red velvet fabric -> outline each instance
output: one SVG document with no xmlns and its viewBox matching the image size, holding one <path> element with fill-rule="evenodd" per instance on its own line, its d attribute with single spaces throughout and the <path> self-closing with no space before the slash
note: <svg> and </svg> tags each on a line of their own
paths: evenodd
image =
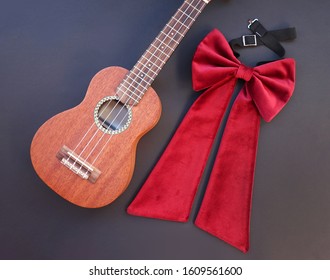
<svg viewBox="0 0 330 280">
<path fill-rule="evenodd" d="M 224 37 L 217 29 L 208 34 L 198 47 L 193 60 L 193 86 L 195 90 L 207 89 L 194 103 L 183 120 L 163 154 L 140 191 L 128 208 L 128 213 L 134 215 L 183 222 L 188 220 L 191 208 L 211 147 L 238 78 L 246 81 L 234 103 L 229 116 L 201 207 L 195 222 L 196 226 L 225 241 L 244 252 L 249 249 L 249 231 L 252 189 L 254 176 L 260 120 L 260 115 L 267 121 L 272 120 L 289 100 L 293 92 L 295 76 L 295 63 L 293 59 L 284 59 L 253 68 L 248 67 L 242 64 L 237 60 Z"/>
<path fill-rule="evenodd" d="M 235 85 L 235 80 L 232 80 L 222 85 L 218 84 L 216 87 L 212 87 L 198 98 L 191 107 L 175 133 L 163 154 L 149 176 L 138 194 L 127 210 L 129 214 L 134 215 L 161 219 L 181 222 L 185 222 L 188 220 L 193 201 L 206 163 L 215 137 L 228 104 Z"/>
</svg>

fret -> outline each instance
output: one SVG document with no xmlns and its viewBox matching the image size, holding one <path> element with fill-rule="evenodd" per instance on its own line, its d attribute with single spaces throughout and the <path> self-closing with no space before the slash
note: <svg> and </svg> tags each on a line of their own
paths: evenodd
<svg viewBox="0 0 330 280">
<path fill-rule="evenodd" d="M 141 58 L 136 64 L 133 68 L 138 67 L 138 68 L 142 69 L 143 68 L 147 68 L 147 70 L 151 69 L 155 74 L 158 74 L 161 69 L 161 67 L 154 62 L 156 61 L 151 61 L 151 57 L 152 58 L 148 53 L 147 50 L 142 56 Z M 155 71 L 152 70 L 154 66 L 156 68 Z M 138 66 L 138 65 L 142 65 L 139 68 Z M 150 56 L 148 59 L 147 55 Z M 145 63 L 144 61 L 145 59 Z"/>
<path fill-rule="evenodd" d="M 161 40 L 157 39 L 158 42 L 160 42 L 159 46 L 156 46 L 153 42 L 150 46 L 150 51 L 152 51 L 154 53 L 158 52 L 162 54 L 167 58 L 171 57 L 170 56 L 167 52 L 166 54 L 166 49 L 168 49 L 168 51 L 172 53 L 173 52 L 173 48 L 172 48 L 165 43 L 160 41 Z"/>
<path fill-rule="evenodd" d="M 162 31 L 161 32 L 158 37 L 157 37 L 153 43 L 154 46 L 158 46 L 159 48 L 162 44 L 163 45 L 167 47 L 162 49 L 164 50 L 168 49 L 167 51 L 169 54 L 170 55 L 174 52 L 176 47 L 178 46 L 179 42 L 176 38 L 171 38 L 173 37 L 169 35 Z M 181 38 L 178 39 L 181 40 Z M 176 35 L 175 37 L 177 37 Z"/>
<path fill-rule="evenodd" d="M 158 47 L 153 44 L 151 44 L 150 50 L 151 52 L 153 48 L 155 49 L 153 53 L 158 52 L 163 53 L 161 54 L 165 55 L 166 58 L 168 58 L 171 56 L 162 50 L 166 49 L 165 48 L 165 44 L 168 47 L 165 43 L 163 43 Z"/>
<path fill-rule="evenodd" d="M 148 89 L 150 85 L 150 81 L 154 79 L 151 79 L 151 77 L 148 83 L 145 79 L 149 77 L 144 77 L 143 81 L 145 84 L 146 85 L 142 85 L 142 84 L 139 80 L 140 79 L 141 79 L 137 74 L 132 71 L 128 77 L 127 76 L 126 82 L 128 85 L 127 87 L 125 84 L 126 89 L 132 90 L 132 94 L 139 96 L 143 93 Z M 134 91 L 136 88 L 137 93 Z M 138 80 L 136 80 L 137 79 L 138 77 Z"/>
<path fill-rule="evenodd" d="M 193 22 L 196 21 L 197 16 L 201 13 L 200 12 L 198 9 L 194 9 L 190 6 L 188 5 L 186 10 L 185 11 L 179 10 L 178 13 L 181 14 L 181 17 L 185 17 L 191 21 Z"/>
<path fill-rule="evenodd" d="M 179 36 L 179 38 L 175 40 L 177 40 L 179 42 L 184 36 L 185 35 L 178 30 L 173 30 L 173 26 L 169 26 L 170 22 L 166 24 L 164 29 L 160 32 L 162 33 L 166 33 L 166 32 L 170 34 L 166 35 L 171 38 L 175 39 L 178 34 Z M 168 27 L 170 31 L 166 31 L 166 30 Z"/>
<path fill-rule="evenodd" d="M 143 65 L 144 68 L 146 68 L 146 71 L 150 72 L 149 71 L 153 72 L 151 73 L 155 75 L 156 75 L 159 73 L 155 71 L 151 68 L 147 67 Z M 138 70 L 142 68 L 137 66 L 139 65 L 134 65 L 136 66 L 132 67 Z M 160 67 L 154 64 L 153 65 L 157 66 L 160 70 Z M 145 72 L 144 70 L 142 71 Z M 140 64 L 139 62 L 138 64 Z"/>
<path fill-rule="evenodd" d="M 186 16 L 189 21 L 190 19 L 192 23 L 196 21 L 196 20 L 186 13 L 181 11 L 178 11 L 182 13 L 182 16 Z M 186 27 L 188 28 L 187 25 Z"/>
<path fill-rule="evenodd" d="M 144 65 L 142 61 L 144 59 L 146 59 L 149 65 L 151 64 L 157 68 L 155 72 L 157 75 L 161 69 L 164 63 L 164 60 L 162 59 L 153 52 L 152 53 L 151 48 L 150 48 L 146 50 L 146 51 L 139 61 L 137 62 L 136 67 L 138 64 L 142 64 L 141 70 L 145 67 L 145 63 Z M 150 67 L 147 67 L 147 69 L 150 69 Z M 159 61 L 160 61 L 160 63 L 156 62 Z"/>
<path fill-rule="evenodd" d="M 138 68 L 133 68 L 128 74 L 121 84 L 120 84 L 119 88 L 123 87 L 127 90 L 131 91 L 131 95 L 139 96 L 149 88 L 150 84 L 150 82 L 155 78 L 148 75 L 141 77 L 138 73 L 134 72 L 136 71 L 140 72 Z M 136 89 L 139 93 L 138 95 L 134 90 Z M 146 78 L 149 78 L 149 81 L 146 80 Z"/>
<path fill-rule="evenodd" d="M 165 64 L 166 60 L 161 59 L 160 57 L 156 55 L 148 49 L 146 52 L 151 56 L 151 57 L 157 59 L 152 63 L 157 63 L 157 61 L 158 61 L 162 62 L 158 65 L 161 67 Z"/>
<path fill-rule="evenodd" d="M 145 89 L 145 92 L 151 84 L 154 79 L 158 74 L 161 69 L 161 67 L 154 63 L 156 62 L 150 63 L 151 59 L 146 57 L 146 55 L 150 52 L 150 55 L 153 56 L 161 62 L 161 66 L 165 63 L 161 59 L 148 50 L 146 50 L 146 52 L 138 62 L 133 68 L 128 75 L 127 74 L 126 81 L 127 79 L 131 80 L 130 84 L 134 83 L 138 85 L 133 85 L 133 89 L 139 86 L 139 84 L 144 83 L 145 83 L 145 86 L 141 86 Z M 146 66 L 146 63 L 141 62 L 144 58 L 145 59 L 149 62 L 147 65 L 152 65 L 152 67 L 151 68 Z M 158 69 L 155 71 L 153 71 L 152 68 L 154 66 Z M 142 77 L 139 76 L 139 73 L 145 75 Z M 149 81 L 145 81 L 148 77 Z M 149 73 L 150 70 L 153 73 Z M 131 93 L 135 94 L 134 91 Z M 149 74 L 153 74 L 152 76 Z M 141 64 L 141 66 L 138 65 Z M 130 77 L 133 76 L 135 77 Z M 139 78 L 138 80 L 136 79 Z"/>
<path fill-rule="evenodd" d="M 144 91 L 138 87 L 134 87 L 134 90 L 138 91 L 141 94 L 138 94 L 134 93 L 134 95 L 132 94 L 131 93 L 132 88 L 130 87 L 133 85 L 129 84 L 127 85 L 123 84 L 122 83 L 118 89 L 119 92 L 117 93 L 121 93 L 120 92 L 124 94 L 131 99 L 136 102 L 140 102 L 138 101 L 142 98 Z"/>
<path fill-rule="evenodd" d="M 147 87 L 150 86 L 150 81 L 152 81 L 155 77 L 155 76 L 151 76 L 147 73 L 148 74 L 144 74 L 144 76 L 139 78 L 143 79 L 143 82 L 146 82 L 146 85 Z M 133 71 L 136 69 L 139 71 L 139 68 L 136 67 L 136 68 L 133 68 L 132 74 L 136 76 L 137 78 L 138 74 L 137 74 Z M 146 78 L 149 78 L 150 80 L 149 82 L 145 81 Z M 131 77 L 129 78 L 133 80 L 135 80 L 131 78 Z M 154 74 L 156 75 L 156 73 Z"/>
<path fill-rule="evenodd" d="M 186 3 L 200 14 L 200 13 L 203 11 L 194 6 L 190 3 Z"/>
<path fill-rule="evenodd" d="M 147 69 L 149 69 L 156 74 L 158 74 L 159 70 L 161 70 L 161 67 L 156 64 L 153 64 L 149 62 L 146 66 L 149 68 Z M 153 71 L 153 67 L 157 68 L 156 71 Z M 141 62 L 137 63 L 139 64 L 143 63 Z"/>
<path fill-rule="evenodd" d="M 124 92 L 120 87 L 118 90 L 128 97 L 128 98 L 133 100 L 133 101 L 138 103 L 139 101 L 139 100 L 134 98 L 130 93 L 129 89 L 125 87 L 126 90 Z M 139 96 L 138 96 L 139 99 L 143 98 Z"/>
<path fill-rule="evenodd" d="M 120 90 L 126 94 L 126 92 L 130 92 L 132 95 L 132 96 L 134 95 L 135 99 L 136 97 L 141 99 L 141 97 L 140 97 L 143 91 L 144 90 L 139 90 L 137 86 L 133 86 L 133 84 L 128 82 L 129 81 L 126 81 L 121 84 L 120 83 L 119 90 Z M 140 91 L 140 94 L 134 93 L 136 92 L 131 92 L 129 91 L 132 89 L 129 87 L 134 87 L 134 89 L 137 88 L 137 91 Z M 124 87 L 124 91 L 123 89 Z"/>
<path fill-rule="evenodd" d="M 173 41 L 178 45 L 179 44 L 181 40 L 185 35 L 181 33 L 178 31 L 175 32 L 177 33 L 171 32 L 170 34 L 166 34 L 165 31 L 162 30 L 161 33 L 162 34 L 169 38 Z M 173 29 L 172 28 L 172 27 L 167 24 L 166 23 L 166 27 Z M 176 40 L 176 36 L 179 36 L 178 40 L 177 38 Z"/>
<path fill-rule="evenodd" d="M 146 84 L 144 85 L 140 83 L 137 84 L 143 89 L 141 90 L 147 90 L 149 85 L 146 81 L 143 80 L 143 82 Z M 133 82 L 136 82 L 133 80 L 135 79 L 129 76 L 127 78 Z M 140 96 L 135 93 L 134 94 L 138 96 Z"/>
<path fill-rule="evenodd" d="M 144 94 L 148 89 L 174 51 L 197 18 L 210 0 L 185 0 L 181 6 L 164 27 L 135 65 L 127 75 L 119 86 L 117 90 L 129 97 L 128 100 L 134 101 L 134 105 L 137 104 Z"/>
<path fill-rule="evenodd" d="M 168 41 L 169 43 L 170 44 L 175 43 L 175 45 L 177 45 L 179 44 L 181 39 L 185 36 L 177 31 L 177 33 L 173 34 L 173 32 L 169 33 L 170 32 L 165 32 L 166 30 L 165 28 L 164 31 L 163 29 L 155 40 L 162 41 L 160 42 L 164 42 Z M 172 26 L 170 30 L 173 29 Z M 179 37 L 177 36 L 178 34 L 179 36 Z"/>
<path fill-rule="evenodd" d="M 169 45 L 160 39 L 158 38 L 156 38 L 156 41 L 160 42 L 161 45 L 165 45 L 168 49 L 169 48 L 173 53 L 175 49 L 173 48 Z M 151 45 L 157 48 L 153 43 Z M 175 43 L 175 44 L 179 44 L 178 43 L 173 40 Z M 166 33 L 165 35 L 167 36 Z"/>
<path fill-rule="evenodd" d="M 150 56 L 151 60 L 152 58 L 153 60 L 154 61 L 150 60 L 153 63 L 157 65 L 158 65 L 161 69 L 164 64 L 165 64 L 166 60 L 165 57 L 163 60 L 162 57 L 151 51 L 151 48 L 146 51 L 146 54 Z"/>
<path fill-rule="evenodd" d="M 181 24 L 181 27 L 186 27 L 184 28 L 189 29 L 189 26 L 187 26 L 178 19 L 174 17 L 171 18 L 177 22 L 177 23 Z"/>
<path fill-rule="evenodd" d="M 196 19 L 192 17 L 185 12 L 181 11 L 178 12 L 180 12 L 185 16 L 186 16 L 194 22 L 195 20 Z"/>
</svg>

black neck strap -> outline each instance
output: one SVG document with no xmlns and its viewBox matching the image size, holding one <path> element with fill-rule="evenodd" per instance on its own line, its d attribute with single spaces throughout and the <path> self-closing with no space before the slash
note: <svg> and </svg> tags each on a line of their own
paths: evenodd
<svg viewBox="0 0 330 280">
<path fill-rule="evenodd" d="M 248 27 L 253 34 L 248 35 L 244 35 L 241 37 L 231 40 L 229 43 L 234 52 L 235 56 L 239 58 L 239 54 L 233 50 L 238 47 L 253 47 L 261 45 L 265 45 L 274 52 L 280 57 L 282 57 L 285 55 L 285 51 L 279 41 L 285 41 L 292 40 L 296 38 L 296 28 L 288 28 L 275 30 L 271 31 L 267 31 L 264 27 L 259 21 L 258 19 L 254 19 L 249 21 Z"/>
</svg>

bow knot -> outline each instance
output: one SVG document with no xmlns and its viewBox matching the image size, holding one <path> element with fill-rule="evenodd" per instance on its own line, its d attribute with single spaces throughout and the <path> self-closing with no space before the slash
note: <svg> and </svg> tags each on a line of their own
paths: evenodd
<svg viewBox="0 0 330 280">
<path fill-rule="evenodd" d="M 252 68 L 245 66 L 236 58 L 222 33 L 217 30 L 213 30 L 206 37 L 198 47 L 195 54 L 193 62 L 193 86 L 196 91 L 215 86 L 223 85 L 233 79 L 242 79 L 246 81 L 245 88 L 246 93 L 252 98 L 260 114 L 265 121 L 269 122 L 279 113 L 289 100 L 293 93 L 295 80 L 295 60 L 287 58 L 271 62 Z"/>
<path fill-rule="evenodd" d="M 236 73 L 236 78 L 245 80 L 247 82 L 251 80 L 254 71 L 253 68 L 248 67 L 243 64 L 240 64 Z"/>
</svg>

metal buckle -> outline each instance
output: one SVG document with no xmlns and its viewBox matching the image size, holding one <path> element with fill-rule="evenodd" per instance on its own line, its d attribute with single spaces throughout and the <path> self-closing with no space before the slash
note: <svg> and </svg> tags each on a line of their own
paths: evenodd
<svg viewBox="0 0 330 280">
<path fill-rule="evenodd" d="M 256 19 L 252 19 L 254 20 L 250 19 L 248 21 L 249 25 L 248 23 L 248 28 L 249 30 L 251 26 L 254 22 L 259 21 L 256 17 Z"/>
<path fill-rule="evenodd" d="M 242 35 L 243 46 L 246 47 L 253 47 L 257 46 L 257 39 L 256 35 L 244 35 L 243 37 Z M 247 38 L 253 38 L 253 42 L 252 43 L 250 39 L 248 43 L 246 39 Z"/>
</svg>

